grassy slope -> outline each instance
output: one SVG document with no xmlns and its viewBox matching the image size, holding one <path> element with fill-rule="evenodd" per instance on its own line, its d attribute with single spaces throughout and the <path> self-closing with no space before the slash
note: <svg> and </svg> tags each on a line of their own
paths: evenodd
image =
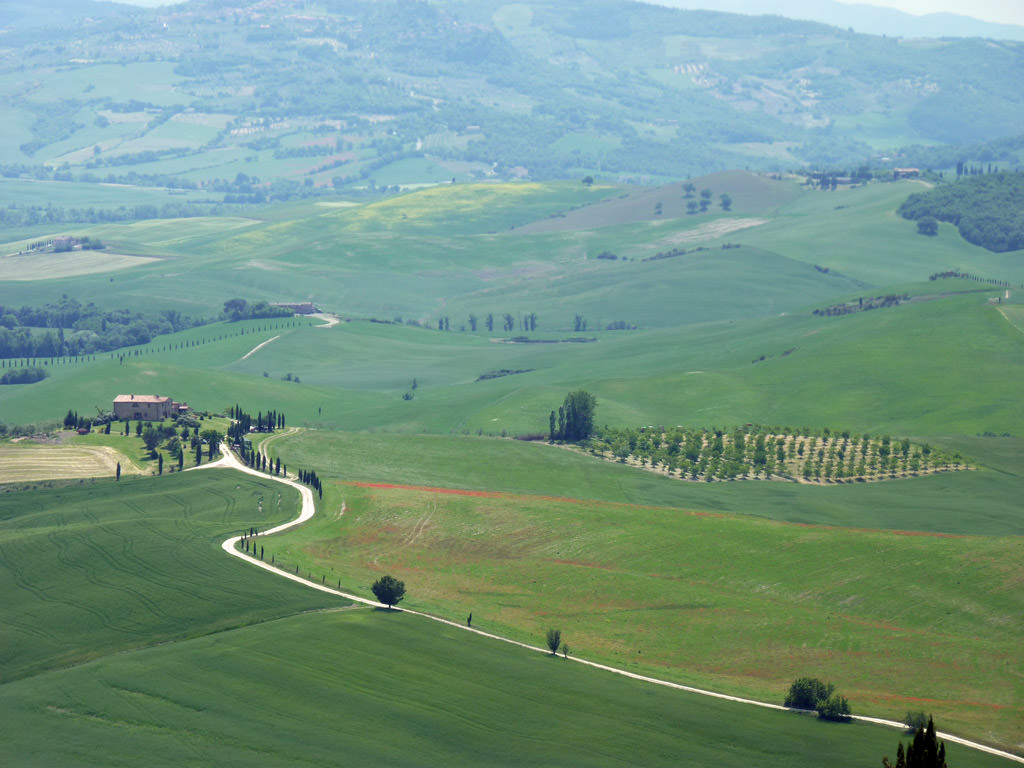
<svg viewBox="0 0 1024 768">
<path fill-rule="evenodd" d="M 792 522 L 898 530 L 909 530 L 998 536 L 1024 534 L 1018 503 L 1024 482 L 1019 461 L 1021 439 L 998 439 L 1006 454 L 991 456 L 986 452 L 993 440 L 972 441 L 969 447 L 988 463 L 982 470 L 879 483 L 821 487 L 775 482 L 690 483 L 544 445 L 505 440 L 423 435 L 390 435 L 310 431 L 279 439 L 270 453 L 293 467 L 314 468 L 320 476 L 355 482 L 392 483 L 573 498 L 741 514 Z"/>
<path fill-rule="evenodd" d="M 211 471 L 129 482 L 87 485 L 1 496 L 3 573 L 14 582 L 4 589 L 4 659 L 0 706 L 6 765 L 179 765 L 199 760 L 223 765 L 323 763 L 342 753 L 356 762 L 399 765 L 526 764 L 605 765 L 666 764 L 786 766 L 829 752 L 831 765 L 859 765 L 867 756 L 893 752 L 897 733 L 864 725 L 836 726 L 788 714 L 758 710 L 632 682 L 399 614 L 368 610 L 292 614 L 337 602 L 258 572 L 225 557 L 217 545 L 221 536 L 260 517 L 245 512 L 260 494 L 268 502 L 278 490 L 234 473 Z M 959 766 L 999 765 L 981 754 L 951 747 Z"/>
<path fill-rule="evenodd" d="M 916 224 L 897 216 L 895 211 L 907 196 L 922 189 L 917 182 L 900 182 L 828 192 L 809 192 L 798 197 L 774 221 L 756 230 L 757 244 L 791 258 L 821 266 L 876 287 L 926 278 L 933 273 L 953 269 L 963 269 L 986 277 L 1020 283 L 1024 278 L 1024 268 L 1018 253 L 997 254 L 969 244 L 950 226 L 941 227 L 938 237 L 930 238 L 916 234 Z"/>
<path fill-rule="evenodd" d="M 432 192 L 347 210 L 295 206 L 298 219 L 271 218 L 259 224 L 206 221 L 200 228 L 150 221 L 129 228 L 96 228 L 103 239 L 136 244 L 135 252 L 168 257 L 162 263 L 108 276 L 18 285 L 18 303 L 31 303 L 70 290 L 85 298 L 115 295 L 134 305 L 215 308 L 228 296 L 326 299 L 339 308 L 370 307 L 382 316 L 452 313 L 455 328 L 460 314 L 493 304 L 495 312 L 537 311 L 542 319 L 584 311 L 593 322 L 644 313 L 667 325 L 701 319 L 702 325 L 601 335 L 596 345 L 494 345 L 481 336 L 351 323 L 329 331 L 288 327 L 283 337 L 244 362 L 239 357 L 277 329 L 174 352 L 148 352 L 123 364 L 60 366 L 46 382 L 0 392 L 0 418 L 48 416 L 55 402 L 84 411 L 123 390 L 169 392 L 203 407 L 278 407 L 296 424 L 395 431 L 404 435 L 302 436 L 277 443 L 287 460 L 337 478 L 482 488 L 746 513 L 794 521 L 886 528 L 1020 535 L 1021 438 L 968 438 L 983 432 L 1022 434 L 1018 390 L 1023 340 L 1014 325 L 1016 305 L 1003 316 L 981 293 L 840 318 L 814 318 L 805 311 L 843 296 L 872 295 L 922 281 L 939 269 L 959 267 L 1006 280 L 1022 277 L 1013 255 L 987 255 L 944 233 L 926 241 L 890 213 L 909 189 L 895 186 L 806 194 L 778 203 L 772 222 L 722 238 L 758 246 L 648 263 L 583 263 L 581 258 L 611 247 L 639 257 L 682 241 L 700 224 L 695 221 L 637 222 L 592 232 L 529 235 L 506 228 L 608 191 L 565 190 L 515 204 L 503 191 L 461 216 L 473 187 Z M 920 436 L 963 451 L 986 471 L 903 482 L 815 489 L 779 484 L 690 485 L 541 446 L 498 441 L 410 436 L 414 431 L 544 431 L 547 412 L 577 385 L 598 394 L 600 422 L 731 425 L 747 421 L 819 425 Z M 500 368 L 537 368 L 535 372 L 474 384 L 480 372 Z M 929 538 L 917 560 L 929 565 L 947 542 Z M 354 491 L 330 483 L 329 506 Z M 827 551 L 836 560 L 844 553 L 837 532 Z M 415 376 L 420 384 L 413 401 L 400 399 Z M 970 647 L 977 649 L 1000 634 L 984 631 Z M 302 385 L 279 381 L 286 371 L 302 375 Z M 766 312 L 790 314 L 769 319 L 734 320 Z M 920 291 L 960 288 L 944 281 Z M 534 294 L 547 305 L 518 305 Z M 455 229 L 442 234 L 433 220 Z"/>
<path fill-rule="evenodd" d="M 334 603 L 312 592 L 301 591 L 284 582 L 242 570 L 219 554 L 219 541 L 230 533 L 293 518 L 298 496 L 282 486 L 213 470 L 151 479 L 126 479 L 0 495 L 0 590 L 5 595 L 0 626 L 0 680 L 10 680 L 126 650 L 258 622 Z"/>
<path fill-rule="evenodd" d="M 0 394 L 0 419 L 40 420 L 52 415 L 53 402 L 85 412 L 109 402 L 119 391 L 165 392 L 203 407 L 218 408 L 239 400 L 254 409 L 272 402 L 288 413 L 292 424 L 319 424 L 338 428 L 401 431 L 544 432 L 548 413 L 570 389 L 583 386 L 599 397 L 598 423 L 621 425 L 649 424 L 734 425 L 748 422 L 821 426 L 921 436 L 1024 432 L 1016 385 L 1024 368 L 1024 337 L 979 293 L 835 318 L 791 315 L 758 321 L 727 321 L 660 331 L 606 333 L 590 344 L 496 344 L 479 335 L 357 323 L 344 324 L 329 330 L 272 322 L 248 324 L 247 333 L 214 343 L 217 336 L 242 330 L 234 325 L 192 330 L 184 338 L 207 339 L 202 346 L 163 352 L 164 339 L 121 364 L 109 361 L 56 367 L 51 377 L 34 385 L 5 387 Z M 477 376 L 495 369 L 535 371 L 476 383 Z M 245 360 L 240 359 L 257 344 L 278 335 L 282 337 Z M 400 399 L 416 378 L 419 387 L 413 402 Z M 301 376 L 302 386 L 280 381 L 288 373 Z"/>
<path fill-rule="evenodd" d="M 908 536 L 900 533 L 787 525 L 741 517 L 589 502 L 556 502 L 541 497 L 453 495 L 404 490 L 375 490 L 348 486 L 327 494 L 327 514 L 296 532 L 266 543 L 278 563 L 334 578 L 363 591 L 382 573 L 392 573 L 409 585 L 408 604 L 459 621 L 472 610 L 474 625 L 525 640 L 542 636 L 546 626 L 561 626 L 577 654 L 682 682 L 769 700 L 780 699 L 791 679 L 807 674 L 831 679 L 860 712 L 900 720 L 906 711 L 925 706 L 950 729 L 1016 748 L 1024 741 L 1021 683 L 1009 671 L 1024 663 L 1020 647 L 1024 598 L 1016 586 L 1024 567 L 1020 538 Z M 334 512 L 344 501 L 344 518 Z"/>
<path fill-rule="evenodd" d="M 916 185 L 896 184 L 825 193 L 800 191 L 790 182 L 777 182 L 741 175 L 727 185 L 750 190 L 748 203 L 741 192 L 731 213 L 650 216 L 647 195 L 679 197 L 676 185 L 586 206 L 619 193 L 617 188 L 558 184 L 461 185 L 429 189 L 376 202 L 340 208 L 298 204 L 267 210 L 262 221 L 204 219 L 166 222 L 152 221 L 78 228 L 123 252 L 161 258 L 156 262 L 114 274 L 63 279 L 53 270 L 48 280 L 0 287 L 0 302 L 16 288 L 20 302 L 40 303 L 66 292 L 87 300 L 113 301 L 135 308 L 192 307 L 197 314 L 212 314 L 231 294 L 273 300 L 311 300 L 344 313 L 424 319 L 448 314 L 457 328 L 470 314 L 536 312 L 541 330 L 558 331 L 570 326 L 575 312 L 585 315 L 593 326 L 618 320 L 649 326 L 670 326 L 704 320 L 771 314 L 829 302 L 839 295 L 881 289 L 890 283 L 923 280 L 937 270 L 970 267 L 981 274 L 1016 281 L 1024 278 L 1018 259 L 969 246 L 952 231 L 926 240 L 892 211 Z M 707 252 L 650 263 L 595 260 L 606 249 L 636 261 L 673 248 L 710 247 Z M 716 236 L 714 229 L 741 219 L 767 222 L 756 227 Z M 747 249 L 720 251 L 722 243 L 742 243 Z M 546 226 L 519 227 L 515 225 L 538 220 Z M 830 275 L 813 270 L 815 264 L 830 267 Z"/>
<path fill-rule="evenodd" d="M 813 763 L 827 753 L 830 766 L 860 765 L 895 751 L 897 732 L 864 725 L 836 726 L 786 713 L 768 712 L 666 690 L 615 677 L 398 614 L 361 610 L 305 616 L 113 658 L 99 663 L 0 688 L 10 765 L 181 765 L 200 760 L 226 766 L 328 764 L 343 756 L 348 763 L 382 765 L 621 765 L 778 766 Z M 957 766 L 997 766 L 1004 762 L 951 745 L 947 753 Z"/>
</svg>

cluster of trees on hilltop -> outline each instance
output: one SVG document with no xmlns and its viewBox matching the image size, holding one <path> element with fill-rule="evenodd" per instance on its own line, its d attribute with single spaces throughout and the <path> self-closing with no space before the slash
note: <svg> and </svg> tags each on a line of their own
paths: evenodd
<svg viewBox="0 0 1024 768">
<path fill-rule="evenodd" d="M 175 332 L 202 324 L 207 321 L 190 319 L 174 309 L 149 315 L 127 310 L 104 310 L 90 302 L 84 305 L 76 299 L 65 297 L 40 307 L 23 306 L 19 308 L 0 305 L 0 358 L 21 357 L 72 357 L 108 351 L 128 346 L 148 343 L 154 336 Z M 41 333 L 32 329 L 48 329 Z"/>
<path fill-rule="evenodd" d="M 249 303 L 244 299 L 234 298 L 224 302 L 224 314 L 231 322 L 248 319 L 257 319 L 291 317 L 294 315 L 294 311 L 286 307 L 272 305 L 265 301 L 260 301 Z"/>
<path fill-rule="evenodd" d="M 906 219 L 919 221 L 929 217 L 956 225 L 966 241 L 996 252 L 1024 249 L 1024 173 L 995 173 L 993 174 L 965 176 L 955 184 L 944 185 L 928 191 L 911 195 L 897 210 Z"/>
</svg>

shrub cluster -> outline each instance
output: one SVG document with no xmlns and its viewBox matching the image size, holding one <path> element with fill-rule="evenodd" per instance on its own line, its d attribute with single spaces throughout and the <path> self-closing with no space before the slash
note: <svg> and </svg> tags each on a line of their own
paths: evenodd
<svg viewBox="0 0 1024 768">
<path fill-rule="evenodd" d="M 851 716 L 851 709 L 848 700 L 835 692 L 835 687 L 830 683 L 825 683 L 816 678 L 802 677 L 795 680 L 791 685 L 784 702 L 784 706 L 800 709 L 817 711 L 819 718 L 836 721 L 848 721 Z"/>
<path fill-rule="evenodd" d="M 43 368 L 35 367 L 29 367 L 11 370 L 4 373 L 0 378 L 0 385 L 29 384 L 37 382 L 47 377 L 47 373 Z"/>
</svg>

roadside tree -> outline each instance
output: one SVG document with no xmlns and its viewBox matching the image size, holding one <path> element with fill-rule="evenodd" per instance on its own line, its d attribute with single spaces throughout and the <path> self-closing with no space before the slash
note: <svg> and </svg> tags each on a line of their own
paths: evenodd
<svg viewBox="0 0 1024 768">
<path fill-rule="evenodd" d="M 404 598 L 405 590 L 404 582 L 400 581 L 389 575 L 385 575 L 379 579 L 371 586 L 371 590 L 379 602 L 391 608 L 396 605 Z"/>
<path fill-rule="evenodd" d="M 890 763 L 887 757 L 883 757 L 882 763 L 885 768 L 947 768 L 944 743 L 938 741 L 933 721 L 929 716 L 927 726 L 918 728 L 912 741 L 904 752 L 902 741 L 898 743 L 896 763 Z"/>
<path fill-rule="evenodd" d="M 834 691 L 834 686 L 823 682 L 816 678 L 802 677 L 795 680 L 791 685 L 784 702 L 786 707 L 810 710 L 815 710 L 820 702 L 827 700 Z"/>
<path fill-rule="evenodd" d="M 561 629 L 549 628 L 546 634 L 546 643 L 552 655 L 556 655 L 561 645 Z"/>
</svg>

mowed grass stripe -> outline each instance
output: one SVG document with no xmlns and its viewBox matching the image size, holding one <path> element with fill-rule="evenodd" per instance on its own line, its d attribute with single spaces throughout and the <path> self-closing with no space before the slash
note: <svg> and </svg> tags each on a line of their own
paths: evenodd
<svg viewBox="0 0 1024 768">
<path fill-rule="evenodd" d="M 6 743 L 11 765 L 179 765 L 197 761 L 220 765 L 334 765 L 342 755 L 346 764 L 410 766 L 507 765 L 623 766 L 627 765 L 782 766 L 814 764 L 827 755 L 828 765 L 855 766 L 895 753 L 896 731 L 862 724 L 837 725 L 783 712 L 772 712 L 670 690 L 606 674 L 398 613 L 360 609 L 296 617 L 123 655 L 0 687 L 0 712 L 10 731 Z M 995 758 L 949 744 L 948 760 L 959 767 L 1006 765 Z"/>
</svg>

